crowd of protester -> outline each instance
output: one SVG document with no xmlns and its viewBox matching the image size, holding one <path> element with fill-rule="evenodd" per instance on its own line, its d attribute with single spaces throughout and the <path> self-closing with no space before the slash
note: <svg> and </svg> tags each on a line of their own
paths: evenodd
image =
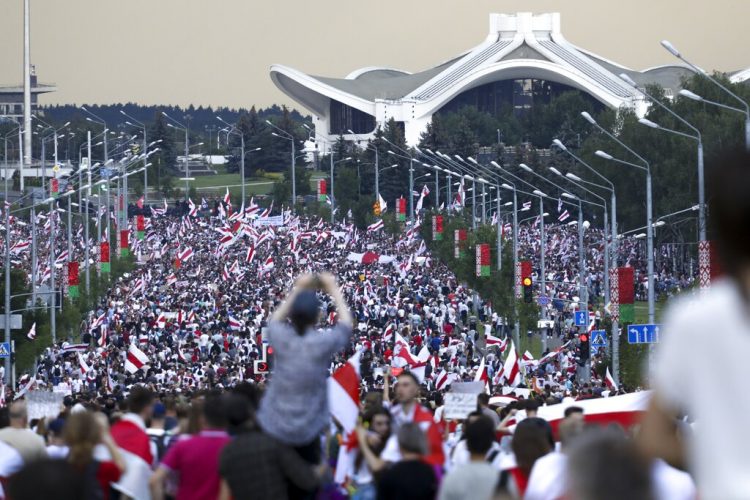
<svg viewBox="0 0 750 500">
<path fill-rule="evenodd" d="M 643 460 L 634 440 L 624 429 L 586 430 L 577 402 L 626 394 L 632 389 L 608 385 L 602 370 L 603 358 L 595 355 L 590 372 L 582 363 L 575 327 L 566 322 L 560 347 L 546 352 L 540 360 L 517 352 L 520 375 L 514 380 L 502 368 L 515 349 L 508 322 L 431 255 L 414 231 L 392 237 L 381 230 L 361 231 L 344 221 L 333 225 L 284 212 L 268 225 L 257 224 L 258 207 L 236 211 L 219 204 L 209 217 L 152 212 L 143 240 L 130 236 L 138 269 L 114 282 L 75 335 L 47 349 L 33 372 L 2 388 L 6 407 L 0 410 L 0 479 L 8 498 L 317 498 L 537 498 L 600 498 L 605 491 L 611 498 L 695 498 L 691 477 L 661 462 Z M 548 226 L 548 270 L 556 294 L 571 297 L 577 293 L 577 234 L 566 225 Z M 341 422 L 329 416 L 329 375 L 346 364 L 357 355 L 357 392 L 360 414 L 355 436 L 347 436 Z M 445 419 L 444 397 L 452 384 L 473 381 L 484 383 L 476 410 L 460 420 Z M 29 421 L 24 395 L 32 390 L 64 393 L 64 407 L 57 417 Z M 593 294 L 600 294 L 603 256 L 593 229 L 587 235 L 589 263 L 588 287 Z M 564 421 L 552 425 L 535 414 L 540 406 L 568 405 Z M 531 258 L 539 244 L 533 225 L 520 232 L 521 249 Z M 604 484 L 609 467 L 621 469 L 622 489 L 614 493 Z M 342 458 L 351 447 L 355 456 L 344 475 Z M 362 255 L 377 252 L 376 263 L 364 265 Z M 15 225 L 16 238 L 26 238 L 27 226 Z M 543 474 L 534 474 L 537 463 L 546 468 Z"/>
</svg>

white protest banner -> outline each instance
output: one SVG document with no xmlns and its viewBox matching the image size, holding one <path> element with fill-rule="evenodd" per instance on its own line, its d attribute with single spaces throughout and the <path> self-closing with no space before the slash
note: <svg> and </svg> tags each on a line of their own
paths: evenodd
<svg viewBox="0 0 750 500">
<path fill-rule="evenodd" d="M 253 221 L 253 226 L 280 226 L 284 225 L 284 220 L 282 215 L 273 216 L 260 218 Z"/>
<path fill-rule="evenodd" d="M 27 404 L 28 419 L 37 419 L 46 418 L 51 419 L 57 417 L 63 408 L 63 400 L 66 394 L 59 392 L 37 391 L 29 391 L 25 397 Z"/>
<path fill-rule="evenodd" d="M 478 394 L 466 393 L 459 393 L 449 392 L 445 394 L 444 403 L 445 403 L 444 412 L 444 418 L 453 420 L 460 419 L 464 419 L 471 413 L 477 410 L 477 404 Z"/>
</svg>

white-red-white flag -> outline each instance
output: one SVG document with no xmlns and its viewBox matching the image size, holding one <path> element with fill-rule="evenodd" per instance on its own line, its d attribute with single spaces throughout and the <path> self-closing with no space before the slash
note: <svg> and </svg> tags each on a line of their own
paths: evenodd
<svg viewBox="0 0 750 500">
<path fill-rule="evenodd" d="M 605 382 L 608 388 L 612 391 L 617 391 L 618 387 L 615 381 L 610 372 L 609 367 L 607 367 L 605 377 Z"/>
<path fill-rule="evenodd" d="M 35 340 L 36 338 L 36 323 L 33 323 L 28 333 L 27 334 L 27 338 L 29 338 L 31 340 Z"/>
<path fill-rule="evenodd" d="M 89 372 L 91 368 L 90 367 L 87 363 L 81 352 L 78 352 L 77 355 L 78 357 L 81 374 L 85 374 Z"/>
<path fill-rule="evenodd" d="M 245 259 L 247 263 L 249 263 L 253 261 L 255 254 L 255 246 L 251 244 L 248 248 Z"/>
<path fill-rule="evenodd" d="M 187 248 L 179 252 L 177 256 L 180 261 L 184 263 L 185 262 L 186 262 L 193 256 L 193 252 L 192 248 Z"/>
<path fill-rule="evenodd" d="M 134 344 L 131 344 L 127 352 L 127 356 L 126 361 L 124 366 L 126 371 L 132 374 L 137 372 L 141 368 L 149 363 L 149 359 L 147 355 L 142 351 Z"/>
<path fill-rule="evenodd" d="M 379 230 L 383 228 L 384 227 L 384 223 L 382 219 L 381 219 L 376 222 L 372 224 L 367 227 L 367 232 L 374 232 Z"/>
<path fill-rule="evenodd" d="M 512 387 L 518 386 L 521 382 L 520 366 L 518 360 L 518 355 L 513 341 L 511 339 L 510 344 L 510 348 L 503 367 L 503 375 L 507 384 Z"/>
</svg>

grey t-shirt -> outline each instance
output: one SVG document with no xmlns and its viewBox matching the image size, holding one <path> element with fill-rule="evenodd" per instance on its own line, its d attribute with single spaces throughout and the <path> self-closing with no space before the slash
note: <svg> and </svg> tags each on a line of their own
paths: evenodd
<svg viewBox="0 0 750 500">
<path fill-rule="evenodd" d="M 449 472 L 443 481 L 438 496 L 439 500 L 461 500 L 465 499 L 478 500 L 489 500 L 493 498 L 499 476 L 500 471 L 487 462 L 471 462 L 459 466 Z"/>
<path fill-rule="evenodd" d="M 292 326 L 283 322 L 270 322 L 269 327 L 269 340 L 274 350 L 274 370 L 258 412 L 258 421 L 265 432 L 283 442 L 295 446 L 303 445 L 311 442 L 328 425 L 329 417 L 327 394 L 327 380 L 332 354 L 346 348 L 352 333 L 352 325 L 337 324 L 330 330 L 318 331 L 311 328 L 302 336 L 298 335 Z"/>
</svg>

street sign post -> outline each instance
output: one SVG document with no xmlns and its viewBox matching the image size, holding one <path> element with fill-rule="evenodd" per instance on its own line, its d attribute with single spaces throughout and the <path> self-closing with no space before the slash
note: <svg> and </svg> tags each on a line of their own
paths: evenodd
<svg viewBox="0 0 750 500">
<path fill-rule="evenodd" d="M 18 330 L 22 328 L 22 314 L 10 314 L 10 328 L 14 330 Z M 5 320 L 6 316 L 4 314 L 0 314 L 0 329 L 5 328 Z"/>
<path fill-rule="evenodd" d="M 538 298 L 538 302 L 540 306 L 545 307 L 549 304 L 550 300 L 550 299 L 548 296 L 544 295 L 540 295 Z"/>
<path fill-rule="evenodd" d="M 658 343 L 659 339 L 659 335 L 660 325 L 656 324 L 633 324 L 628 327 L 628 343 L 633 344 L 647 344 Z"/>
<path fill-rule="evenodd" d="M 588 310 L 580 310 L 575 312 L 575 326 L 586 327 L 589 325 L 588 319 Z"/>
<path fill-rule="evenodd" d="M 590 344 L 592 352 L 596 352 L 598 349 L 607 347 L 607 339 L 606 330 L 592 330 L 590 337 Z"/>
</svg>

